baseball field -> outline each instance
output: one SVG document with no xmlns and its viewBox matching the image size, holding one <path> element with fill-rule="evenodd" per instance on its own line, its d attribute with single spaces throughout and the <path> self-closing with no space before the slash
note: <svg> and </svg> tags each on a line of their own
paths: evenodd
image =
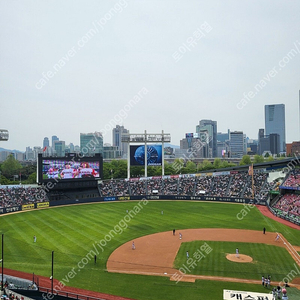
<svg viewBox="0 0 300 300">
<path fill-rule="evenodd" d="M 223 289 L 262 292 L 267 293 L 272 290 L 260 284 L 261 276 L 271 275 L 271 286 L 288 278 L 291 285 L 300 286 L 300 268 L 287 245 L 292 245 L 296 250 L 300 250 L 300 231 L 263 216 L 256 207 L 246 208 L 239 204 L 180 201 L 139 201 L 115 202 L 58 207 L 5 215 L 0 218 L 0 233 L 4 235 L 4 267 L 46 277 L 51 276 L 52 251 L 54 251 L 54 267 L 55 289 L 59 291 L 69 286 L 135 299 L 203 299 L 222 299 Z M 300 299 L 300 290 L 290 287 L 288 291 L 289 300 Z M 252 258 L 248 263 L 243 261 L 243 255 Z M 234 257 L 238 247 L 240 258 Z M 278 232 L 282 238 L 275 241 Z M 228 260 L 230 253 L 234 259 Z M 135 249 L 131 249 L 134 241 Z M 266 234 L 262 231 L 265 226 Z"/>
</svg>

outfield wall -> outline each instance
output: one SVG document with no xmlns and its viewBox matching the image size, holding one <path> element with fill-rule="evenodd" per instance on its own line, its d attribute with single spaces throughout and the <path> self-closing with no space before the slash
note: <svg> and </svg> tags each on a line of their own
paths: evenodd
<svg viewBox="0 0 300 300">
<path fill-rule="evenodd" d="M 160 195 L 144 196 L 119 196 L 101 197 L 81 199 L 67 200 L 56 200 L 48 202 L 42 202 L 23 205 L 4 208 L 0 208 L 0 215 L 4 214 L 25 211 L 36 209 L 58 206 L 64 205 L 68 205 L 89 203 L 108 202 L 117 201 L 140 200 L 144 199 L 151 200 L 187 200 L 200 201 L 219 202 L 242 203 L 249 204 L 253 204 L 252 199 L 247 199 L 228 197 L 201 196 L 176 196 Z"/>
</svg>

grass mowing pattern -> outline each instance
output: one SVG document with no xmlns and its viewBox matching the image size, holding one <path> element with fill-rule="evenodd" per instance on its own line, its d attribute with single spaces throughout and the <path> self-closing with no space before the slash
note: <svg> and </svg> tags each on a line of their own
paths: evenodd
<svg viewBox="0 0 300 300">
<path fill-rule="evenodd" d="M 98 248 L 99 253 L 96 266 L 92 258 L 81 270 L 78 265 L 93 248 L 93 242 L 98 242 L 126 216 L 126 209 L 130 210 L 139 202 L 103 203 L 53 208 L 8 215 L 0 218 L 0 233 L 4 233 L 4 247 L 5 267 L 46 276 L 51 276 L 51 251 L 54 250 L 54 277 L 62 281 L 73 268 L 76 272 L 76 276 L 68 282 L 63 281 L 68 285 L 138 299 L 198 299 L 201 293 L 209 295 L 212 300 L 221 298 L 223 288 L 242 290 L 249 290 L 262 291 L 259 286 L 252 286 L 220 282 L 203 281 L 195 283 L 178 283 L 170 282 L 169 278 L 108 273 L 106 269 L 106 262 L 112 251 L 124 243 L 132 239 L 157 232 L 170 231 L 174 228 L 178 229 L 197 228 L 231 228 L 261 230 L 264 226 L 269 231 L 277 231 L 282 233 L 287 237 L 291 244 L 300 245 L 300 232 L 263 216 L 256 208 L 251 209 L 247 215 L 240 221 L 236 216 L 245 206 L 233 204 L 179 201 L 151 201 L 129 222 L 123 228 L 106 246 L 103 252 Z M 37 235 L 37 242 L 33 243 L 33 235 Z M 164 215 L 160 214 L 163 209 Z"/>
<path fill-rule="evenodd" d="M 206 275 L 228 277 L 235 277 L 239 278 L 260 280 L 262 275 L 263 276 L 271 275 L 271 279 L 275 281 L 281 281 L 290 271 L 294 266 L 295 262 L 285 248 L 257 243 L 246 243 L 206 241 L 207 244 L 212 248 L 211 252 L 207 254 L 199 249 L 205 242 L 205 241 L 192 241 L 194 242 L 187 242 L 182 244 L 175 260 L 174 267 L 178 269 L 184 265 L 188 267 L 186 255 L 186 251 L 189 251 L 190 258 L 193 258 L 193 254 L 198 249 L 206 256 L 196 263 L 196 267 L 189 269 L 191 270 L 190 274 L 201 275 Z M 249 263 L 245 263 L 233 262 L 226 259 L 226 254 L 235 254 L 235 248 L 239 248 L 239 253 L 247 255 L 253 258 L 253 262 Z"/>
</svg>

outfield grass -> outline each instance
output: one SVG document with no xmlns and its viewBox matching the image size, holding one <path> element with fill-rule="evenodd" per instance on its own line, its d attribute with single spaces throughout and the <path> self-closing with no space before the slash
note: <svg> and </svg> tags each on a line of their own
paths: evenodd
<svg viewBox="0 0 300 300">
<path fill-rule="evenodd" d="M 98 242 L 126 217 L 126 209 L 131 210 L 139 202 L 104 203 L 59 207 L 1 216 L 0 221 L 0 233 L 4 233 L 4 247 L 5 267 L 50 277 L 51 271 L 51 252 L 54 251 L 54 277 L 59 280 L 63 280 L 71 269 L 76 270 L 76 275 L 67 285 L 138 299 L 199 299 L 199 292 L 209 295 L 212 300 L 222 298 L 222 289 L 250 290 L 263 291 L 261 286 L 221 282 L 199 281 L 195 283 L 181 283 L 170 282 L 169 278 L 108 273 L 106 269 L 106 263 L 109 256 L 117 247 L 132 239 L 157 232 L 170 231 L 174 228 L 178 229 L 197 228 L 231 228 L 261 230 L 265 227 L 268 231 L 281 232 L 294 245 L 300 245 L 300 231 L 292 229 L 263 216 L 256 208 L 252 208 L 246 216 L 241 220 L 236 217 L 243 207 L 242 205 L 232 204 L 179 201 L 150 201 L 137 215 L 123 226 L 123 229 L 108 242 L 103 252 L 98 248 L 99 253 L 96 266 L 92 259 L 79 270 L 78 265 L 94 247 L 96 241 Z M 37 235 L 37 243 L 33 242 L 33 235 Z"/>
</svg>

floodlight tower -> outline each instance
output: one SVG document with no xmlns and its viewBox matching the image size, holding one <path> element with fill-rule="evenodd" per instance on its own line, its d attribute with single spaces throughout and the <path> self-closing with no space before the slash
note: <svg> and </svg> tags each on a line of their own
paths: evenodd
<svg viewBox="0 0 300 300">
<path fill-rule="evenodd" d="M 0 129 L 0 141 L 8 141 L 9 137 L 9 133 L 8 130 L 2 129 Z M 0 173 L 0 178 L 1 176 L 1 171 Z M 2 265 L 3 267 L 3 263 L 2 261 Z"/>
<path fill-rule="evenodd" d="M 9 137 L 9 133 L 8 130 L 2 129 L 0 129 L 0 141 L 8 141 Z"/>
<path fill-rule="evenodd" d="M 144 144 L 144 161 L 145 175 L 143 176 L 147 177 L 147 166 L 148 156 L 147 145 L 150 143 L 158 143 L 162 145 L 162 163 L 161 161 L 162 169 L 162 176 L 164 176 L 164 144 L 165 142 L 169 143 L 171 141 L 171 137 L 169 133 L 164 133 L 163 129 L 161 133 L 148 133 L 145 129 L 144 133 L 143 133 L 134 134 L 126 133 L 121 136 L 121 141 L 128 144 L 127 161 L 127 177 L 129 180 L 130 176 L 130 144 L 133 143 Z"/>
</svg>

